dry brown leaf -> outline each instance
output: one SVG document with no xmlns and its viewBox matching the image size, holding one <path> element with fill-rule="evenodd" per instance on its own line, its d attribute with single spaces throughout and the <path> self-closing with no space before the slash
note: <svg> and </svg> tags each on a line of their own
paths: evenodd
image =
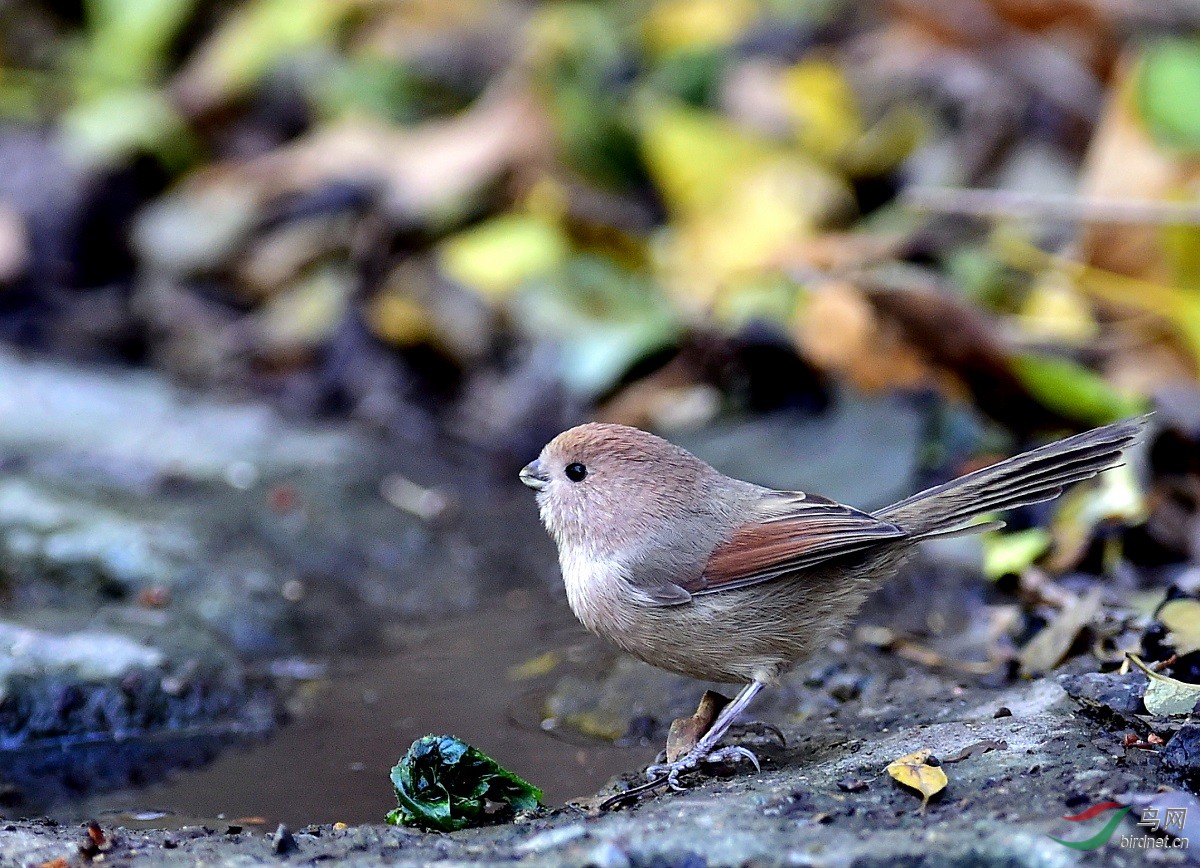
<svg viewBox="0 0 1200 868">
<path fill-rule="evenodd" d="M 685 755 L 694 747 L 713 724 L 721 710 L 729 702 L 728 698 L 714 691 L 706 690 L 702 697 L 695 713 L 691 716 L 674 720 L 670 727 L 666 747 L 666 756 L 668 764 Z"/>
<path fill-rule="evenodd" d="M 889 764 L 886 768 L 887 773 L 898 782 L 919 792 L 923 798 L 921 811 L 926 807 L 930 798 L 943 790 L 948 784 L 948 777 L 940 765 L 931 765 L 932 750 L 926 748 L 903 756 Z"/>
<path fill-rule="evenodd" d="M 986 753 L 995 750 L 1008 750 L 1008 743 L 1003 740 L 995 740 L 987 739 L 974 743 L 963 748 L 955 755 L 942 759 L 942 764 L 952 764 L 961 762 L 974 756 Z"/>
<path fill-rule="evenodd" d="M 1021 674 L 1026 677 L 1048 672 L 1060 663 L 1082 629 L 1092 621 L 1100 609 L 1103 591 L 1101 587 L 1096 587 L 1064 608 L 1055 619 L 1039 632 L 1022 650 L 1019 656 Z"/>
<path fill-rule="evenodd" d="M 936 381 L 936 377 L 911 345 L 900 337 L 899 330 L 877 316 L 874 307 L 861 291 L 847 282 L 831 282 L 814 291 L 807 305 L 800 311 L 794 328 L 801 351 L 817 367 L 846 377 L 860 389 L 869 393 L 895 388 L 914 387 Z"/>
<path fill-rule="evenodd" d="M 1134 102 L 1136 58 L 1131 51 L 1118 64 L 1103 115 L 1090 144 L 1080 179 L 1079 194 L 1081 198 L 1101 200 L 1168 201 L 1197 174 L 1197 167 L 1157 146 L 1139 117 Z M 1082 261 L 1107 271 L 1158 282 L 1170 282 L 1171 276 L 1164 254 L 1162 227 L 1153 225 L 1091 224 L 1083 228 L 1078 242 Z"/>
</svg>

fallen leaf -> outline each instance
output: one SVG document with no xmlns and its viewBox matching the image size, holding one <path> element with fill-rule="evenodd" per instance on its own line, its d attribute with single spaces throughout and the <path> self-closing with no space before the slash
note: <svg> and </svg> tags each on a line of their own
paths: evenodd
<svg viewBox="0 0 1200 868">
<path fill-rule="evenodd" d="M 517 214 L 504 214 L 472 227 L 449 238 L 440 247 L 440 258 L 444 269 L 451 278 L 490 299 L 501 299 L 529 279 L 546 275 L 562 265 L 570 252 L 569 242 L 560 229 L 536 217 Z"/>
<path fill-rule="evenodd" d="M 1049 549 L 1052 539 L 1050 532 L 1043 528 L 1032 527 L 1023 530 L 1007 533 L 988 533 L 983 536 L 983 568 L 985 576 L 992 581 L 997 580 L 1007 575 L 1016 575 L 1022 573 Z"/>
<path fill-rule="evenodd" d="M 1172 716 L 1190 714 L 1200 701 L 1200 685 L 1185 683 L 1153 671 L 1135 655 L 1127 654 L 1128 659 L 1148 676 L 1149 680 L 1143 699 L 1148 712 L 1156 716 Z"/>
<path fill-rule="evenodd" d="M 1095 587 L 1072 605 L 1066 606 L 1053 621 L 1040 631 L 1022 650 L 1019 656 L 1021 676 L 1029 677 L 1049 671 L 1059 664 L 1065 656 L 1081 630 L 1092 621 L 1099 611 L 1103 593 L 1103 588 Z"/>
<path fill-rule="evenodd" d="M 1041 354 L 1027 353 L 1012 358 L 1012 369 L 1031 394 L 1046 406 L 1073 420 L 1092 426 L 1103 425 L 1145 412 L 1144 399 L 1119 393 L 1104 378 L 1070 359 Z"/>
<path fill-rule="evenodd" d="M 667 763 L 673 762 L 688 753 L 699 741 L 712 725 L 721 710 L 730 700 L 721 694 L 711 690 L 706 690 L 699 703 L 696 712 L 690 717 L 675 719 L 670 726 L 666 746 Z"/>
<path fill-rule="evenodd" d="M 918 791 L 923 798 L 921 811 L 925 809 L 930 798 L 943 790 L 948 784 L 948 777 L 939 765 L 931 765 L 932 753 L 931 749 L 922 749 L 895 760 L 886 767 L 887 773 L 899 783 Z"/>
<path fill-rule="evenodd" d="M 509 668 L 508 673 L 509 680 L 522 681 L 546 675 L 555 669 L 563 659 L 560 652 L 551 650 Z"/>
<path fill-rule="evenodd" d="M 1171 632 L 1166 641 L 1178 656 L 1185 655 L 1200 649 L 1200 601 L 1190 598 L 1180 598 L 1165 602 L 1157 612 L 1157 619 Z"/>
<path fill-rule="evenodd" d="M 995 750 L 1008 750 L 1008 743 L 1003 740 L 989 740 L 980 741 L 964 747 L 955 755 L 942 759 L 942 764 L 951 764 L 963 761 L 971 757 Z"/>
</svg>

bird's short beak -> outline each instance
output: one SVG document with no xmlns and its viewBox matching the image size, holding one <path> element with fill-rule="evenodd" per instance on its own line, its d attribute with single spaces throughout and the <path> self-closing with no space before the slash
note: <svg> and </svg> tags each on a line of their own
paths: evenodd
<svg viewBox="0 0 1200 868">
<path fill-rule="evenodd" d="M 525 485 L 537 491 L 545 490 L 549 483 L 549 477 L 543 470 L 539 460 L 535 460 L 527 465 L 520 471 L 519 478 Z"/>
</svg>

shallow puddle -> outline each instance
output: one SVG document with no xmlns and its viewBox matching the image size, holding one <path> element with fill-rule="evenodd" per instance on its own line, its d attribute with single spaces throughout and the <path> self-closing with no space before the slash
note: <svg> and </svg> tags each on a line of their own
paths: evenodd
<svg viewBox="0 0 1200 868">
<path fill-rule="evenodd" d="M 269 741 L 247 748 L 231 748 L 204 769 L 176 773 L 170 781 L 140 790 L 101 795 L 54 812 L 60 820 L 74 822 L 94 816 L 118 824 L 163 827 L 199 820 L 299 825 L 325 822 L 378 823 L 395 804 L 388 771 L 415 738 L 430 733 L 458 735 L 544 790 L 547 805 L 593 793 L 613 775 L 651 761 L 655 746 L 620 747 L 541 729 L 542 698 L 566 668 L 586 666 L 599 647 L 574 620 L 563 602 L 516 590 L 495 608 L 423 627 L 404 628 L 396 637 L 404 650 L 380 658 L 339 662 L 328 679 L 305 687 L 294 719 Z M 547 673 L 537 663 L 555 658 L 564 661 Z"/>
</svg>

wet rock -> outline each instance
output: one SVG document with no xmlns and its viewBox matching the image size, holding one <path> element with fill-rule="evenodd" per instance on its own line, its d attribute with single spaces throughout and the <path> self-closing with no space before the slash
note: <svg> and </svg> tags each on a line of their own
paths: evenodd
<svg viewBox="0 0 1200 868">
<path fill-rule="evenodd" d="M 1057 680 L 1070 697 L 1088 709 L 1106 711 L 1121 716 L 1131 715 L 1145 712 L 1142 700 L 1148 681 L 1145 675 L 1137 670 L 1122 674 L 1090 672 L 1079 674 L 1066 674 L 1059 676 Z"/>
<path fill-rule="evenodd" d="M 225 742 L 260 737 L 275 727 L 279 716 L 277 704 L 265 685 L 251 680 L 236 659 L 193 625 L 171 624 L 166 613 L 157 613 L 138 625 L 112 616 L 96 619 L 88 629 L 57 634 L 10 622 L 0 622 L 0 778 L 6 802 L 45 808 L 65 798 L 160 778 L 170 769 L 208 759 Z"/>
<path fill-rule="evenodd" d="M 1187 773 L 1194 774 L 1200 773 L 1200 724 L 1189 723 L 1181 726 L 1177 733 L 1168 741 L 1162 753 L 1162 760 L 1165 766 Z"/>
</svg>

